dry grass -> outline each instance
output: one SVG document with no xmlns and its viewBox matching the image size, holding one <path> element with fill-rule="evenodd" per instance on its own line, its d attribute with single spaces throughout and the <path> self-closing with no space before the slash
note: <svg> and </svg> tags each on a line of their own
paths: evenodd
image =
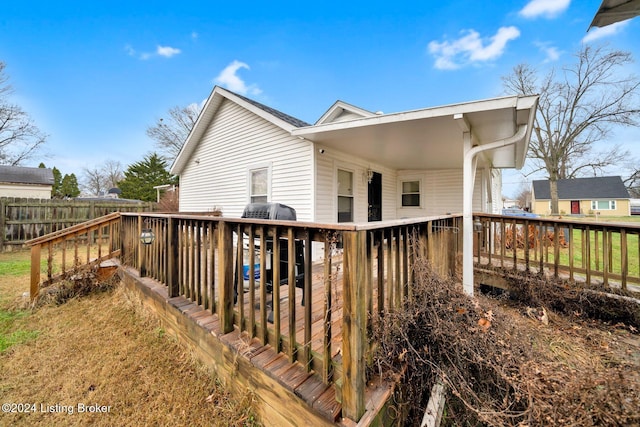
<svg viewBox="0 0 640 427">
<path fill-rule="evenodd" d="M 187 350 L 165 332 L 151 316 L 135 309 L 135 305 L 128 302 L 119 286 L 111 290 L 70 299 L 62 304 L 50 303 L 34 309 L 21 310 L 23 294 L 28 288 L 28 275 L 22 274 L 18 266 L 18 272 L 0 276 L 0 307 L 7 313 L 24 313 L 13 317 L 5 333 L 17 331 L 36 332 L 32 338 L 14 345 L 0 354 L 0 403 L 35 404 L 35 412 L 2 414 L 1 425 L 49 426 L 96 425 L 198 425 L 233 426 L 258 425 L 252 410 L 252 396 L 249 392 L 241 399 L 235 399 L 224 391 L 211 372 L 195 360 Z M 79 404 L 108 407 L 108 413 L 78 413 Z M 0 262 L 20 262 L 27 254 L 0 254 Z"/>
</svg>

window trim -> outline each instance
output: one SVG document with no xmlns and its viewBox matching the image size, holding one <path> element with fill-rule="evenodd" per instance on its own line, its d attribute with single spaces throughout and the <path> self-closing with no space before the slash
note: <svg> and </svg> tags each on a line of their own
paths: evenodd
<svg viewBox="0 0 640 427">
<path fill-rule="evenodd" d="M 347 167 L 343 165 L 337 164 L 334 169 L 335 173 L 334 177 L 335 193 L 335 202 L 336 204 L 334 213 L 335 213 L 336 222 L 340 222 L 338 208 L 339 210 L 339 205 L 338 201 L 340 197 L 351 198 L 351 221 L 345 221 L 348 222 L 354 222 L 356 213 L 356 204 L 355 200 L 356 190 L 355 186 L 356 184 L 356 172 L 351 168 Z M 351 194 L 341 194 L 339 191 L 339 186 L 338 181 L 339 171 L 347 172 L 351 174 Z"/>
<path fill-rule="evenodd" d="M 424 177 L 422 174 L 417 174 L 413 173 L 413 174 L 402 175 L 397 177 L 397 203 L 398 209 L 425 209 Z M 403 188 L 403 182 L 411 182 L 414 181 L 419 181 L 419 206 L 405 206 L 402 204 Z M 414 192 L 409 194 L 415 194 Z"/>
<path fill-rule="evenodd" d="M 617 203 L 615 199 L 608 199 L 610 200 L 602 199 L 597 199 L 595 200 L 591 200 L 591 210 L 595 211 L 608 210 L 616 210 L 617 208 Z M 601 202 L 608 202 L 608 207 L 606 208 L 601 208 L 597 205 Z"/>
<path fill-rule="evenodd" d="M 405 177 L 401 177 L 399 180 L 399 195 L 400 199 L 399 204 L 401 209 L 411 209 L 422 208 L 423 203 L 423 189 L 422 178 Z M 418 195 L 418 205 L 404 205 L 403 195 L 414 195 L 416 194 Z M 418 182 L 418 193 L 414 192 L 404 193 L 404 184 L 409 182 Z"/>
<path fill-rule="evenodd" d="M 272 201 L 272 162 L 257 164 L 247 167 L 247 197 L 248 203 L 252 203 L 254 197 L 262 197 L 266 196 L 268 202 Z M 264 194 L 254 195 L 252 193 L 252 181 L 254 172 L 262 171 L 260 170 L 267 170 L 267 193 L 263 195 Z"/>
</svg>

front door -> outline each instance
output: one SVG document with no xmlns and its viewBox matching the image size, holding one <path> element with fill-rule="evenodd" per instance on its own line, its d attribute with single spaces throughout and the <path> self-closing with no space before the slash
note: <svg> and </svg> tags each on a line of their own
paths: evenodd
<svg viewBox="0 0 640 427">
<path fill-rule="evenodd" d="M 382 178 L 381 173 L 373 172 L 368 184 L 368 220 L 369 222 L 382 220 Z"/>
<path fill-rule="evenodd" d="M 574 215 L 579 215 L 580 213 L 580 203 L 581 202 L 572 200 L 571 203 L 571 214 Z"/>
</svg>

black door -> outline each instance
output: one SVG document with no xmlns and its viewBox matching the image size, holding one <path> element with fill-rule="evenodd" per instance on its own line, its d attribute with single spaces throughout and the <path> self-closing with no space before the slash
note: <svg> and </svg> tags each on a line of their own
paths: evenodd
<svg viewBox="0 0 640 427">
<path fill-rule="evenodd" d="M 369 222 L 382 220 L 382 177 L 380 173 L 374 172 L 373 173 L 368 185 L 368 220 Z"/>
</svg>

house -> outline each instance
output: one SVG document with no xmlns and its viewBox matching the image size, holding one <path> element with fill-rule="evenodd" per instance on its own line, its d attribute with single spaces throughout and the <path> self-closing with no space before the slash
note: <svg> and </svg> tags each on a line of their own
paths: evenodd
<svg viewBox="0 0 640 427">
<path fill-rule="evenodd" d="M 359 222 L 387 220 L 463 212 L 463 283 L 466 291 L 473 293 L 472 211 L 498 213 L 501 206 L 501 168 L 522 168 L 525 159 L 538 100 L 538 95 L 504 97 L 388 114 L 376 113 L 337 100 L 313 125 L 220 87 L 215 87 L 171 168 L 171 173 L 179 176 L 180 193 L 179 200 L 180 211 L 204 211 L 220 208 L 224 217 L 239 217 L 249 202 L 278 202 L 294 207 L 298 220 L 318 222 Z"/>
<path fill-rule="evenodd" d="M 0 165 L 0 197 L 11 197 L 41 199 L 51 199 L 52 190 L 54 181 L 52 169 L 45 168 L 25 167 Z"/>
<path fill-rule="evenodd" d="M 598 177 L 567 179 L 562 179 L 557 181 L 558 193 L 558 209 L 560 214 L 567 215 L 593 215 L 598 214 L 604 216 L 630 216 L 630 196 L 620 176 L 610 176 L 608 177 Z M 551 200 L 549 180 L 535 180 L 532 184 L 532 209 L 535 214 L 547 215 L 551 213 Z"/>
<path fill-rule="evenodd" d="M 180 211 L 206 211 L 216 206 L 221 207 L 225 216 L 238 217 L 249 202 L 266 201 L 280 202 L 295 207 L 299 220 L 322 222 L 361 222 L 433 215 L 463 211 L 463 159 L 465 150 L 514 135 L 520 125 L 529 123 L 535 110 L 536 97 L 509 97 L 392 114 L 373 113 L 338 100 L 314 125 L 307 123 L 220 87 L 215 87 L 193 129 L 170 171 L 180 177 Z M 500 147 L 477 158 L 473 180 L 473 211 L 498 212 L 502 208 L 500 167 L 522 167 L 528 140 L 528 130 L 517 144 Z M 465 131 L 469 136 L 465 142 Z"/>
</svg>

